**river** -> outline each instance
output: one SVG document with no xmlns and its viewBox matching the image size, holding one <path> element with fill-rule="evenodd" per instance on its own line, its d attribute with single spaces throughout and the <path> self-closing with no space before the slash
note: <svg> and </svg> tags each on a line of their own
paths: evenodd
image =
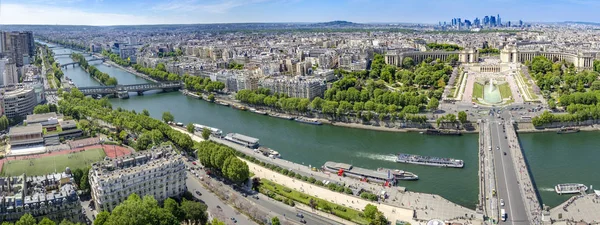
<svg viewBox="0 0 600 225">
<path fill-rule="evenodd" d="M 319 167 L 326 161 L 344 162 L 360 167 L 375 169 L 380 167 L 410 171 L 419 175 L 420 180 L 399 183 L 411 191 L 439 194 L 451 201 L 473 209 L 477 203 L 478 188 L 477 175 L 477 153 L 478 135 L 470 134 L 459 137 L 428 136 L 415 133 L 398 133 L 346 128 L 327 125 L 317 126 L 289 121 L 237 110 L 185 96 L 178 92 L 164 93 L 151 92 L 137 97 L 134 92 L 129 99 L 111 99 L 114 108 L 118 107 L 139 112 L 146 108 L 153 117 L 160 119 L 163 112 L 170 111 L 178 122 L 202 124 L 219 128 L 226 132 L 235 132 L 258 138 L 261 144 L 279 151 L 284 159 L 303 164 Z M 521 141 L 531 165 L 532 173 L 538 186 L 544 204 L 555 206 L 568 198 L 549 191 L 557 183 L 575 182 L 600 185 L 600 176 L 593 176 L 600 168 L 600 164 L 594 164 L 592 154 L 598 155 L 600 151 L 594 151 L 600 140 L 591 137 L 598 133 L 588 133 L 565 135 L 558 135 L 553 133 L 520 134 Z M 400 152 L 442 157 L 451 157 L 465 160 L 465 169 L 440 168 L 394 163 L 394 155 Z M 150 82 L 121 69 L 107 66 L 99 62 L 92 62 L 99 70 L 117 78 L 119 84 L 133 84 Z M 100 85 L 79 67 L 70 67 L 63 72 L 78 86 L 95 86 Z M 59 63 L 67 63 L 73 61 L 68 57 L 58 57 Z M 65 49 L 57 49 L 54 53 L 63 53 L 72 51 Z M 571 162 L 582 162 L 573 166 L 565 160 Z M 576 154 L 568 149 L 578 150 Z"/>
</svg>

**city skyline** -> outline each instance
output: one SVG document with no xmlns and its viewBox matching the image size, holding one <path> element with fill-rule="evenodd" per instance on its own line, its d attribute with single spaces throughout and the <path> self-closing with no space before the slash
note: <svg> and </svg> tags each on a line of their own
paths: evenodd
<svg viewBox="0 0 600 225">
<path fill-rule="evenodd" d="M 305 0 L 197 0 L 145 1 L 137 0 L 124 2 L 113 0 L 26 0 L 22 1 L 12 0 L 4 0 L 0 5 L 0 24 L 36 24 L 59 25 L 126 25 L 159 24 L 199 24 L 214 23 L 323 22 L 337 20 L 342 20 L 360 23 L 411 23 L 436 24 L 449 18 L 474 18 L 481 15 L 503 15 L 503 21 L 552 22 L 573 21 L 600 22 L 594 15 L 594 9 L 600 6 L 600 2 L 588 0 L 553 0 L 549 1 L 531 0 L 527 1 L 507 0 L 469 0 L 449 1 L 443 0 L 423 8 L 422 2 L 413 0 L 394 2 L 387 2 L 383 0 L 368 1 L 364 0 L 339 0 L 327 1 Z M 554 15 L 550 19 L 547 15 Z"/>
</svg>

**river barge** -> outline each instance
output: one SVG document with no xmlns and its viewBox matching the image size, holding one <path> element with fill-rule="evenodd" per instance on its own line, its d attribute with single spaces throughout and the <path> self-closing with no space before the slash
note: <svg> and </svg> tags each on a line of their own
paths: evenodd
<svg viewBox="0 0 600 225">
<path fill-rule="evenodd" d="M 382 168 L 378 168 L 377 171 L 379 172 L 383 172 L 388 173 L 392 176 L 397 180 L 417 180 L 419 179 L 418 175 L 414 174 L 414 173 L 402 170 L 392 169 Z"/>
<path fill-rule="evenodd" d="M 588 189 L 588 187 L 582 184 L 570 183 L 566 183 L 564 184 L 559 184 L 555 186 L 555 190 L 557 194 L 570 194 L 585 193 Z"/>
<path fill-rule="evenodd" d="M 580 129 L 575 127 L 564 127 L 560 128 L 557 132 L 557 134 L 561 134 L 576 133 L 580 131 Z"/>
<path fill-rule="evenodd" d="M 254 108 L 250 108 L 249 111 L 250 111 L 257 114 L 263 115 L 267 115 L 267 112 L 258 110 Z"/>
<path fill-rule="evenodd" d="M 376 171 L 359 167 L 355 167 L 352 165 L 344 163 L 340 163 L 329 161 L 322 166 L 323 171 L 324 171 L 336 174 L 339 176 L 344 176 L 349 177 L 360 180 L 366 182 L 372 182 L 386 185 L 387 186 L 391 186 L 396 185 L 397 181 L 396 177 L 389 172 Z"/>
<path fill-rule="evenodd" d="M 235 133 L 228 133 L 224 138 L 225 140 L 244 146 L 250 148 L 255 149 L 259 147 L 259 139 Z"/>
<path fill-rule="evenodd" d="M 231 105 L 225 102 L 219 102 L 221 101 L 217 102 L 217 104 L 224 106 L 228 106 L 227 107 Z"/>
<path fill-rule="evenodd" d="M 220 129 L 207 126 L 199 124 L 193 124 L 194 128 L 196 132 L 202 132 L 205 128 L 210 130 L 212 134 L 218 137 L 222 137 L 223 133 Z"/>
<path fill-rule="evenodd" d="M 281 158 L 281 157 L 280 153 L 272 149 L 267 147 L 262 147 L 262 146 L 255 150 L 256 151 L 262 154 L 271 158 Z"/>
<path fill-rule="evenodd" d="M 246 111 L 247 109 L 245 106 L 241 105 L 233 104 L 232 107 L 239 110 Z"/>
<path fill-rule="evenodd" d="M 448 158 L 434 157 L 417 155 L 407 154 L 401 154 L 403 153 L 397 155 L 396 162 L 400 163 L 404 163 L 420 165 L 433 166 L 442 167 L 463 168 L 464 164 L 463 160 Z"/>
<path fill-rule="evenodd" d="M 427 129 L 425 132 L 425 134 L 430 135 L 436 135 L 453 136 L 459 136 L 463 134 L 460 131 L 456 130 L 450 130 L 432 129 Z"/>
<path fill-rule="evenodd" d="M 310 124 L 315 125 L 322 125 L 322 122 L 319 121 L 315 119 L 311 119 L 307 118 L 298 117 L 294 119 L 296 121 L 302 123 Z"/>
<path fill-rule="evenodd" d="M 289 116 L 288 115 L 275 113 L 276 114 L 268 114 L 273 117 L 282 119 L 291 120 L 295 119 L 295 117 Z"/>
</svg>

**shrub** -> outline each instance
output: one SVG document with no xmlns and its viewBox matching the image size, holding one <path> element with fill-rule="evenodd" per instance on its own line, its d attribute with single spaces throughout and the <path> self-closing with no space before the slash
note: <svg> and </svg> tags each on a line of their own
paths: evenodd
<svg viewBox="0 0 600 225">
<path fill-rule="evenodd" d="M 308 178 L 308 182 L 309 182 L 314 184 L 316 181 L 317 180 L 313 177 L 309 177 L 311 178 Z"/>
<path fill-rule="evenodd" d="M 324 185 L 322 181 L 315 181 L 314 184 L 319 186 L 323 186 Z"/>
<path fill-rule="evenodd" d="M 289 171 L 288 176 L 290 177 L 294 177 L 296 175 L 295 172 L 291 171 Z"/>
<path fill-rule="evenodd" d="M 298 174 L 295 174 L 295 178 L 298 179 L 303 179 L 302 175 Z"/>
</svg>

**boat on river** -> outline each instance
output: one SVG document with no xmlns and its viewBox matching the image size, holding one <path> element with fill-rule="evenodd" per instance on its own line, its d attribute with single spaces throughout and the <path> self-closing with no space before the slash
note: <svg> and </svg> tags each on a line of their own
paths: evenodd
<svg viewBox="0 0 600 225">
<path fill-rule="evenodd" d="M 425 132 L 425 134 L 430 135 L 441 135 L 454 136 L 458 136 L 462 135 L 460 131 L 456 130 L 452 130 L 434 129 L 427 129 Z"/>
<path fill-rule="evenodd" d="M 247 109 L 245 106 L 236 104 L 233 104 L 232 107 L 239 110 L 246 111 Z"/>
<path fill-rule="evenodd" d="M 407 154 L 402 153 L 397 155 L 396 162 L 400 163 L 404 163 L 420 165 L 435 166 L 442 167 L 463 168 L 464 164 L 463 160 L 456 159 L 450 158 L 446 158 L 426 156 Z"/>
<path fill-rule="evenodd" d="M 555 186 L 555 189 L 556 193 L 561 194 L 570 194 L 585 193 L 588 189 L 588 187 L 582 184 L 572 183 L 567 183 L 563 184 L 559 184 Z"/>
<path fill-rule="evenodd" d="M 290 116 L 288 115 L 275 113 L 273 114 L 268 114 L 273 117 L 282 119 L 291 120 L 295 118 L 295 117 Z"/>
<path fill-rule="evenodd" d="M 377 171 L 382 172 L 388 173 L 390 176 L 394 176 L 395 179 L 400 180 L 418 180 L 419 178 L 417 175 L 411 172 L 406 171 L 402 170 L 392 169 L 382 168 L 378 168 Z"/>
<path fill-rule="evenodd" d="M 395 185 L 397 181 L 396 177 L 391 175 L 391 172 L 377 171 L 372 170 L 358 167 L 354 167 L 353 165 L 344 163 L 340 163 L 329 161 L 322 166 L 322 170 L 327 172 L 336 174 L 339 176 L 344 176 L 354 178 L 366 182 L 371 182 L 383 184 L 387 186 L 391 186 Z"/>
<path fill-rule="evenodd" d="M 281 158 L 281 157 L 280 153 L 272 149 L 267 147 L 262 147 L 261 145 L 256 151 L 260 152 L 262 154 L 271 158 Z"/>
<path fill-rule="evenodd" d="M 557 134 L 561 134 L 576 133 L 580 131 L 580 129 L 575 127 L 561 127 L 557 132 Z"/>
<path fill-rule="evenodd" d="M 221 101 L 217 102 L 217 104 L 224 106 L 229 106 L 231 105 L 225 102 L 219 102 Z"/>
<path fill-rule="evenodd" d="M 251 112 L 263 115 L 267 115 L 267 112 L 258 110 L 254 108 L 250 108 L 249 111 L 251 111 Z"/>
<path fill-rule="evenodd" d="M 259 139 L 235 133 L 228 133 L 224 138 L 225 140 L 244 146 L 250 148 L 255 149 L 259 147 Z"/>
<path fill-rule="evenodd" d="M 202 132 L 204 129 L 208 129 L 212 132 L 210 133 L 218 137 L 221 137 L 223 134 L 222 130 L 220 130 L 220 129 L 207 126 L 199 124 L 195 124 L 195 122 L 193 125 L 196 132 Z"/>
<path fill-rule="evenodd" d="M 296 121 L 302 123 L 310 124 L 315 125 L 321 125 L 323 124 L 319 121 L 315 119 L 311 119 L 307 118 L 298 117 L 294 119 Z"/>
</svg>

